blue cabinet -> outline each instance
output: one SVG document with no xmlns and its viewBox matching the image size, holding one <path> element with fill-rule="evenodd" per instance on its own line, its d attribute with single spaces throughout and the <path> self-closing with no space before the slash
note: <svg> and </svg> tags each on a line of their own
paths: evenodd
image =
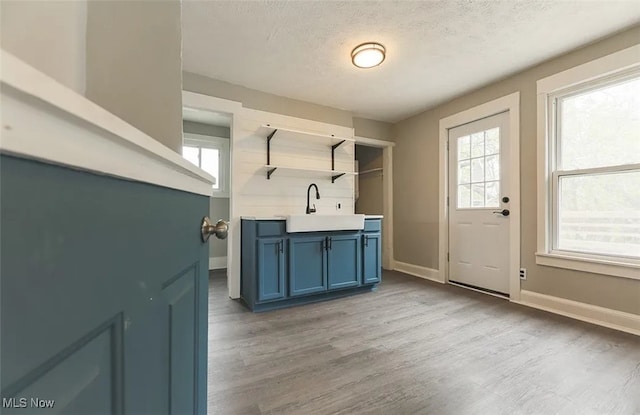
<svg viewBox="0 0 640 415">
<path fill-rule="evenodd" d="M 242 240 L 241 277 L 241 300 L 252 310 L 261 311 L 353 294 L 357 292 L 370 291 L 381 279 L 381 219 L 369 219 L 365 221 L 365 228 L 361 231 L 340 232 L 286 233 L 284 221 L 242 219 L 241 229 Z"/>
<path fill-rule="evenodd" d="M 361 236 L 363 248 L 363 284 L 379 283 L 381 280 L 381 233 L 366 233 Z"/>
<path fill-rule="evenodd" d="M 361 249 L 360 244 L 361 236 L 359 232 L 355 234 L 331 236 L 327 237 L 327 253 L 328 271 L 329 289 L 335 289 L 349 287 L 354 287 L 360 285 L 361 265 Z"/>
<path fill-rule="evenodd" d="M 285 243 L 284 239 L 265 238 L 258 240 L 258 301 L 266 301 L 284 298 L 286 294 L 285 277 Z"/>
<path fill-rule="evenodd" d="M 321 236 L 307 236 L 295 236 L 289 239 L 290 248 L 289 267 L 289 274 L 290 292 L 291 296 L 304 295 L 314 293 L 323 292 L 327 290 L 327 276 L 326 257 L 327 241 L 325 237 Z"/>
</svg>

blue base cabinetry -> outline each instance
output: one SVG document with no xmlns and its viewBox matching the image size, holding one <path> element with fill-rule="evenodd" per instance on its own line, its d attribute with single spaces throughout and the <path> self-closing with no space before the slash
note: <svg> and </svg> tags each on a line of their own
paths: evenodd
<svg viewBox="0 0 640 415">
<path fill-rule="evenodd" d="M 339 297 L 372 290 L 381 280 L 381 219 L 365 219 L 365 229 L 360 231 L 313 232 L 305 233 L 285 233 L 285 220 L 258 220 L 242 219 L 241 299 L 252 311 L 263 311 Z"/>
</svg>

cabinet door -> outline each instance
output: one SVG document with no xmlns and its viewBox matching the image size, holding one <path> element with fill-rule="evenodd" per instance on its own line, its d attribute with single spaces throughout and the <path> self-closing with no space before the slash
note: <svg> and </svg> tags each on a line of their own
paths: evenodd
<svg viewBox="0 0 640 415">
<path fill-rule="evenodd" d="M 360 234 L 353 234 L 351 235 L 330 236 L 327 241 L 328 245 L 328 272 L 329 288 L 333 289 L 357 286 L 360 284 L 361 264 Z"/>
<path fill-rule="evenodd" d="M 290 237 L 289 262 L 289 271 L 290 295 L 295 296 L 326 291 L 327 289 L 327 279 L 325 237 L 312 236 Z"/>
<path fill-rule="evenodd" d="M 381 234 L 377 233 L 367 234 L 362 235 L 363 251 L 363 284 L 377 283 L 381 281 Z"/>
<path fill-rule="evenodd" d="M 265 301 L 283 298 L 285 297 L 285 269 L 284 240 L 280 238 L 270 238 L 268 239 L 258 239 L 258 301 Z"/>
</svg>

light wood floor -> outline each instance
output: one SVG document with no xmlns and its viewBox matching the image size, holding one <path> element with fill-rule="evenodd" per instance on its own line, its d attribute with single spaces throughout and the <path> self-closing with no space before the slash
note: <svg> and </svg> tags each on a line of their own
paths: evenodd
<svg viewBox="0 0 640 415">
<path fill-rule="evenodd" d="M 611 330 L 521 306 L 493 297 L 449 285 L 445 286 L 395 272 L 385 272 L 379 291 L 337 300 L 259 314 L 250 313 L 236 301 L 228 299 L 224 274 L 212 274 L 210 280 L 208 409 L 210 415 L 259 414 L 432 414 L 437 415 L 492 414 L 640 414 L 640 337 Z"/>
</svg>

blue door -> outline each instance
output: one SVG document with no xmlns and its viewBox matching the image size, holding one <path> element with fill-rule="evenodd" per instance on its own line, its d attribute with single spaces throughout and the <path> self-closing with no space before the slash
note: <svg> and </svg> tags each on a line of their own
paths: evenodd
<svg viewBox="0 0 640 415">
<path fill-rule="evenodd" d="M 329 288 L 334 289 L 358 286 L 360 284 L 361 264 L 360 233 L 359 234 L 331 236 L 327 237 L 328 255 L 328 272 Z"/>
<path fill-rule="evenodd" d="M 289 238 L 289 269 L 290 295 L 295 296 L 327 291 L 326 245 L 325 237 L 317 236 L 300 236 Z"/>
<path fill-rule="evenodd" d="M 363 251 L 363 284 L 378 283 L 381 279 L 381 233 L 365 234 L 362 235 Z"/>
<path fill-rule="evenodd" d="M 279 238 L 277 239 L 272 238 L 268 239 L 258 239 L 258 301 L 265 301 L 283 298 L 286 292 L 285 283 L 285 241 Z"/>
<path fill-rule="evenodd" d="M 206 414 L 208 266 L 208 248 L 200 239 L 200 222 L 209 210 L 209 197 L 3 155 L 0 159 L 0 238 L 1 352 L 2 369 L 0 375 L 1 397 L 6 399 L 2 414 L 26 413 L 15 399 L 36 398 L 55 401 L 54 410 L 38 410 L 37 413 L 112 414 Z"/>
</svg>

